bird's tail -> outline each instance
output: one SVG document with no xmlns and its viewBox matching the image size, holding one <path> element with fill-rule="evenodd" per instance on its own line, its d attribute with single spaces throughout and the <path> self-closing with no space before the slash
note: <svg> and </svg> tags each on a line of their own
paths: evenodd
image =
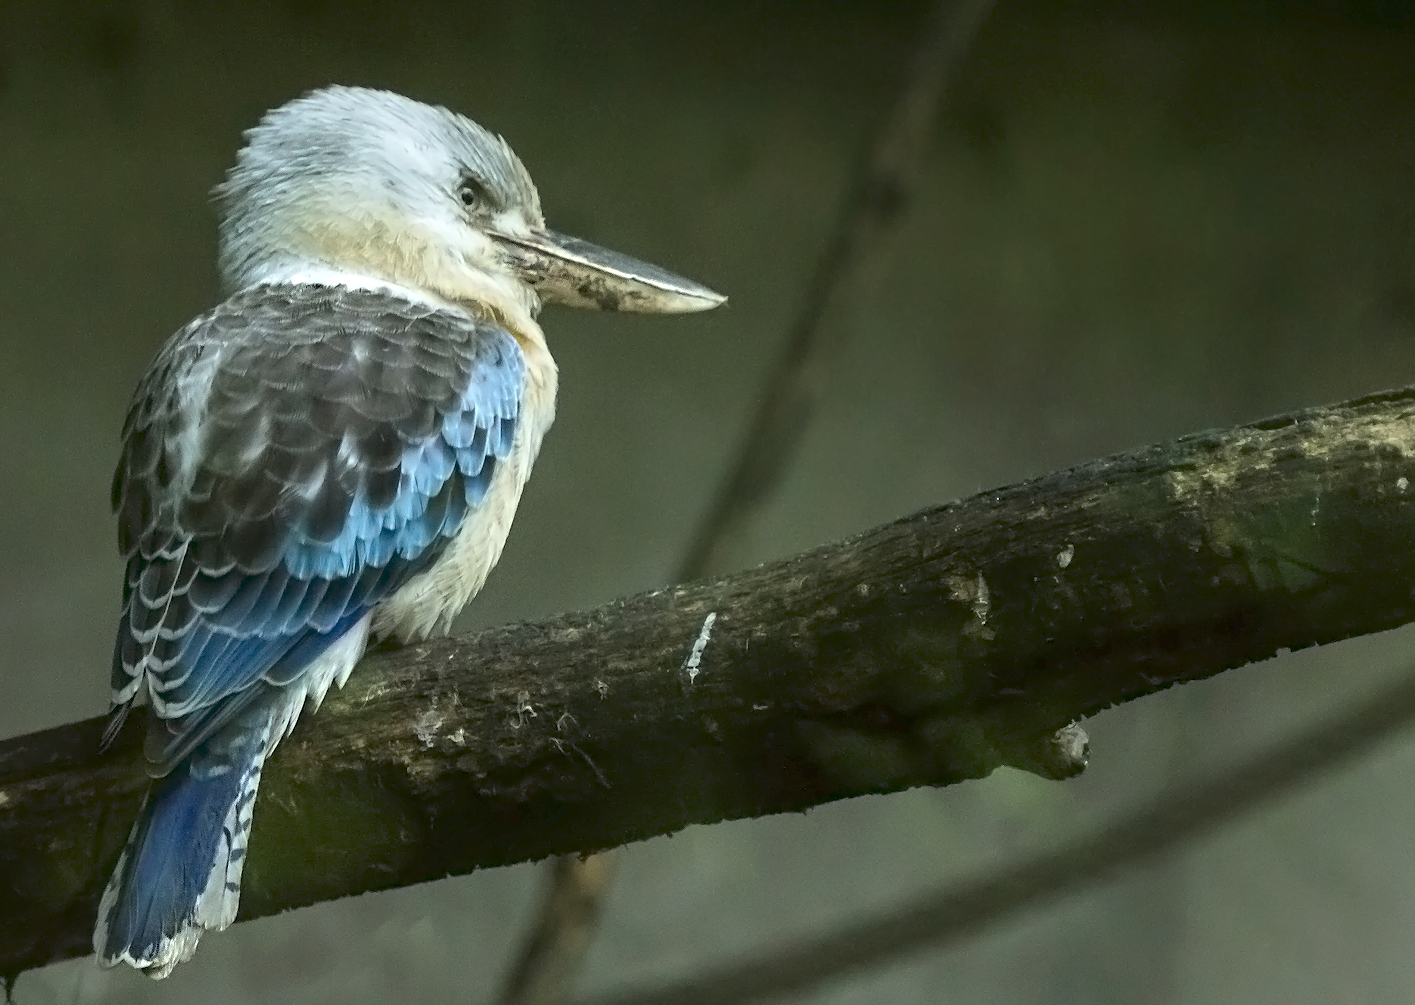
<svg viewBox="0 0 1415 1005">
<path fill-rule="evenodd" d="M 252 813 L 264 761 L 271 747 L 272 714 L 240 716 L 197 747 L 165 777 L 155 781 L 101 900 L 93 940 L 99 963 L 108 967 L 124 961 L 155 979 L 165 977 L 176 965 L 191 958 L 203 931 L 225 929 L 235 920 Z"/>
</svg>

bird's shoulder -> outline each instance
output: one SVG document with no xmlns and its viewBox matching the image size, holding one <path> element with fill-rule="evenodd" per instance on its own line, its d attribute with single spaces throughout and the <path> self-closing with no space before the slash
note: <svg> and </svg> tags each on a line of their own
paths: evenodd
<svg viewBox="0 0 1415 1005">
<path fill-rule="evenodd" d="M 218 378 L 237 384 L 257 381 L 318 395 L 333 374 L 343 371 L 419 370 L 424 378 L 403 390 L 448 393 L 475 367 L 500 367 L 521 376 L 526 365 L 518 342 L 506 329 L 465 309 L 393 287 L 371 287 L 316 283 L 258 284 L 240 291 L 183 326 L 164 343 L 135 390 L 125 425 L 125 434 L 163 407 L 200 406 Z"/>
<path fill-rule="evenodd" d="M 267 510 L 278 496 L 288 511 L 295 497 L 318 498 L 317 483 L 337 484 L 339 503 L 329 518 L 338 525 L 347 514 L 348 499 L 364 487 L 379 503 L 391 502 L 413 445 L 438 439 L 471 476 L 481 472 L 480 457 L 503 454 L 515 429 L 526 363 L 517 342 L 506 330 L 471 313 L 382 290 L 310 284 L 274 284 L 241 291 L 178 331 L 159 353 L 136 392 L 124 426 L 122 454 L 114 478 L 112 501 L 120 516 L 120 547 L 129 554 L 137 537 L 159 525 L 188 533 L 217 530 L 210 521 L 232 519 L 229 508 Z M 420 485 L 444 466 L 439 453 L 411 473 Z M 490 469 L 469 487 L 474 502 Z"/>
</svg>

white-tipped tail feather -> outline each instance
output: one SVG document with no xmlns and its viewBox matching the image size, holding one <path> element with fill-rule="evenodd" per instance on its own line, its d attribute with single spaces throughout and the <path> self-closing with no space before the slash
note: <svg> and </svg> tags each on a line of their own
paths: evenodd
<svg viewBox="0 0 1415 1005">
<path fill-rule="evenodd" d="M 100 963 L 108 967 L 124 962 L 159 980 L 193 956 L 203 932 L 225 930 L 237 917 L 242 875 L 264 760 L 292 729 L 305 703 L 317 707 L 332 683 L 342 686 L 363 651 L 369 622 L 366 617 L 316 660 L 305 673 L 284 688 L 270 688 L 243 713 L 195 749 L 169 776 L 156 780 L 100 902 L 92 945 Z"/>
</svg>

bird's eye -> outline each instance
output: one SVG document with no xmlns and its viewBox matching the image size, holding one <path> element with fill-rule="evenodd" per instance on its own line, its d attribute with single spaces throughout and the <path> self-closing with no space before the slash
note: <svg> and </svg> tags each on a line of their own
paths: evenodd
<svg viewBox="0 0 1415 1005">
<path fill-rule="evenodd" d="M 485 188 L 473 178 L 464 178 L 460 184 L 458 190 L 458 196 L 463 205 L 468 209 L 473 210 L 481 207 L 489 201 Z"/>
</svg>

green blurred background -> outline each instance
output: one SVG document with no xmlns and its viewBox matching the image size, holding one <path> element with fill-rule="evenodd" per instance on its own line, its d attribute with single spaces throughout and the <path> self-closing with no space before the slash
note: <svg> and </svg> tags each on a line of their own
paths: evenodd
<svg viewBox="0 0 1415 1005">
<path fill-rule="evenodd" d="M 732 296 L 728 309 L 687 319 L 623 318 L 552 310 L 542 319 L 562 369 L 562 403 L 500 568 L 462 623 L 467 628 L 588 605 L 665 583 L 739 439 L 866 137 L 894 96 L 926 12 L 917 2 L 504 3 L 251 2 L 228 9 L 154 1 L 0 6 L 0 652 L 0 737 L 103 713 L 120 572 L 106 497 L 127 395 L 162 339 L 215 300 L 214 219 L 207 195 L 262 110 L 328 81 L 376 85 L 453 107 L 506 135 L 538 181 L 551 225 L 683 271 Z M 846 325 L 847 348 L 804 445 L 764 516 L 733 551 L 738 566 L 786 554 L 936 503 L 1127 447 L 1410 382 L 1415 375 L 1415 3 L 1377 0 L 1261 4 L 1001 0 L 956 77 L 886 275 Z M 1289 656 L 1114 710 L 1091 720 L 1092 769 L 1063 785 L 1006 771 L 964 786 L 842 802 L 807 814 L 697 828 L 628 848 L 583 989 L 684 975 L 696 964 L 880 909 L 926 884 L 1004 863 L 1102 821 L 1368 692 L 1415 661 L 1415 638 L 1407 630 Z M 1415 997 L 1415 745 L 1407 739 L 1157 864 L 986 932 L 945 953 L 917 956 L 800 999 L 814 1003 L 1391 1002 Z M 282 1002 L 489 1001 L 545 868 L 524 865 L 316 907 L 208 936 L 195 960 L 160 985 L 82 959 L 21 977 L 15 1002 Z"/>
</svg>

